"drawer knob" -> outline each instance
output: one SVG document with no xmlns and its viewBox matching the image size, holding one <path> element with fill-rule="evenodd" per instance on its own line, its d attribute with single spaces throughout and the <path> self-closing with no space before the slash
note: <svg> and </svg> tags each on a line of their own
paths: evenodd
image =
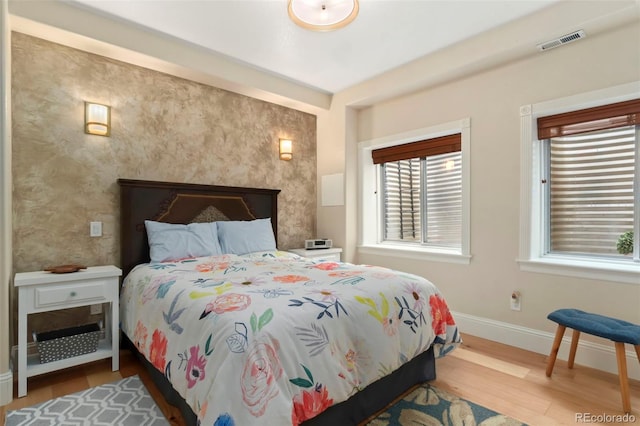
<svg viewBox="0 0 640 426">
<path fill-rule="evenodd" d="M 72 291 L 70 294 L 71 297 L 74 297 L 78 294 L 74 291 Z"/>
</svg>

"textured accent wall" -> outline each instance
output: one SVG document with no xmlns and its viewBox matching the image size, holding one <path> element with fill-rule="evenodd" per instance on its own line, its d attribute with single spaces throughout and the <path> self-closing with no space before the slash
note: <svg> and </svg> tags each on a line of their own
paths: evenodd
<svg viewBox="0 0 640 426">
<path fill-rule="evenodd" d="M 116 179 L 126 178 L 280 189 L 279 244 L 281 248 L 300 247 L 304 239 L 315 235 L 316 187 L 316 116 L 201 84 L 80 51 L 18 33 L 13 33 L 13 100 L 14 264 L 16 272 L 37 270 L 47 265 L 76 262 L 92 265 L 119 263 L 119 195 Z M 110 138 L 84 134 L 84 100 L 112 105 L 112 133 Z M 294 159 L 287 162 L 278 159 L 278 140 L 281 136 L 294 139 Z M 104 237 L 89 238 L 89 221 L 102 221 Z"/>
<path fill-rule="evenodd" d="M 282 189 L 279 198 L 279 248 L 301 247 L 305 238 L 316 235 L 316 116 L 223 90 L 70 48 L 19 33 L 13 33 L 12 44 L 13 184 L 13 260 L 15 272 L 39 270 L 46 266 L 72 262 L 90 265 L 119 264 L 119 193 L 116 179 L 124 178 Z M 84 100 L 112 106 L 112 132 L 109 138 L 84 134 Z M 280 137 L 294 139 L 294 159 L 287 162 L 278 159 L 278 141 Z M 89 221 L 103 221 L 103 237 L 90 238 Z"/>
</svg>

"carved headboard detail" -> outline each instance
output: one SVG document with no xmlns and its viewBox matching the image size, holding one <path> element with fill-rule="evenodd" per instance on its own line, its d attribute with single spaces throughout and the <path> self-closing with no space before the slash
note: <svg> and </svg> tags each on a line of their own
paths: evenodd
<svg viewBox="0 0 640 426">
<path fill-rule="evenodd" d="M 207 211 L 218 211 L 227 220 L 232 217 L 236 220 L 251 220 L 256 219 L 250 208 L 242 197 L 238 196 L 206 195 L 194 194 L 176 193 L 166 209 L 166 210 L 153 220 L 161 222 L 176 223 L 189 223 L 193 222 L 195 218 Z"/>
<path fill-rule="evenodd" d="M 190 223 L 196 221 L 207 221 L 206 217 L 215 220 L 249 220 L 270 217 L 277 243 L 277 196 L 280 190 L 162 182 L 122 179 L 118 179 L 121 197 L 120 213 L 121 233 L 121 266 L 125 276 L 135 265 L 149 261 L 149 250 L 144 221 L 149 220 L 172 223 Z"/>
<path fill-rule="evenodd" d="M 194 217 L 190 222 L 193 223 L 203 223 L 221 221 L 228 221 L 229 219 L 228 217 L 214 206 L 208 206 Z"/>
</svg>

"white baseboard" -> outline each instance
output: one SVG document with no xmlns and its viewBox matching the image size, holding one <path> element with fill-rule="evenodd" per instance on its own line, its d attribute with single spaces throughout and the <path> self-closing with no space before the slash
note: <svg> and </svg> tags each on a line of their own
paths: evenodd
<svg viewBox="0 0 640 426">
<path fill-rule="evenodd" d="M 458 325 L 460 332 L 546 355 L 550 352 L 555 335 L 551 333 L 484 318 L 456 312 L 452 312 L 455 320 Z M 594 343 L 590 341 L 580 340 L 576 354 L 575 363 L 581 365 L 609 372 L 618 375 L 615 350 L 613 342 L 603 339 L 604 344 Z M 627 345 L 626 353 L 627 361 L 628 376 L 633 379 L 640 380 L 640 365 L 636 354 L 631 345 Z M 567 360 L 569 352 L 571 337 L 571 332 L 567 330 L 558 354 L 558 359 Z"/>
<path fill-rule="evenodd" d="M 10 371 L 0 374 L 0 407 L 8 404 L 12 401 L 13 397 L 13 375 L 11 371 Z"/>
</svg>

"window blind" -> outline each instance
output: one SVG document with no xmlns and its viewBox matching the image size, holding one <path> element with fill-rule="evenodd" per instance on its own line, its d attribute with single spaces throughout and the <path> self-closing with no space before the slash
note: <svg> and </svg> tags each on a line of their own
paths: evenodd
<svg viewBox="0 0 640 426">
<path fill-rule="evenodd" d="M 461 151 L 447 154 L 427 157 L 425 161 L 426 167 L 426 242 L 433 245 L 447 247 L 461 247 L 462 225 L 462 184 Z"/>
<path fill-rule="evenodd" d="M 435 246 L 455 248 L 461 247 L 462 233 L 462 182 L 461 151 L 422 158 L 415 158 L 382 164 L 382 182 L 384 206 L 384 241 L 394 241 L 415 242 Z"/>
<path fill-rule="evenodd" d="M 555 252 L 564 252 L 609 255 L 617 255 L 616 244 L 618 237 L 624 232 L 633 230 L 634 208 L 634 182 L 636 133 L 635 126 L 624 127 L 550 139 L 549 196 L 550 209 L 549 216 L 550 238 L 550 251 Z"/>
<path fill-rule="evenodd" d="M 590 108 L 559 114 L 538 118 L 537 122 L 538 128 L 538 139 L 542 140 L 554 137 L 565 136 L 606 129 L 626 126 L 631 125 L 640 124 L 640 99 L 636 99 L 627 101 Z"/>
<path fill-rule="evenodd" d="M 421 218 L 420 214 L 421 198 L 421 179 L 420 158 L 414 158 L 393 162 L 389 162 L 382 165 L 382 174 L 384 197 L 384 239 L 390 241 L 421 241 Z"/>
<path fill-rule="evenodd" d="M 374 164 L 379 164 L 415 158 L 419 158 L 448 153 L 461 151 L 461 133 L 419 141 L 383 148 L 372 150 L 372 158 Z"/>
</svg>

